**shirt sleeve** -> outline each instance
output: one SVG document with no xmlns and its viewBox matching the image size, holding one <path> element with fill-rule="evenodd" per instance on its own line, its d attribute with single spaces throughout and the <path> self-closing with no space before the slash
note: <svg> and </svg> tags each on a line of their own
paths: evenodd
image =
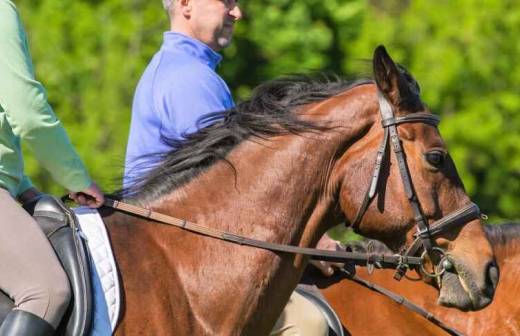
<svg viewBox="0 0 520 336">
<path fill-rule="evenodd" d="M 25 175 L 24 175 L 20 184 L 18 188 L 17 195 L 21 195 L 24 192 L 33 187 L 33 185 L 29 177 Z"/>
<path fill-rule="evenodd" d="M 175 79 L 171 81 L 168 85 L 164 86 L 164 91 L 159 99 L 160 105 L 157 110 L 163 111 L 162 122 L 163 134 L 177 138 L 183 135 L 195 132 L 200 128 L 207 126 L 207 125 L 200 123 L 201 118 L 210 113 L 224 111 L 233 107 L 234 105 L 231 95 L 227 86 L 223 80 L 215 73 L 209 69 L 199 69 L 182 69 L 176 73 Z"/>
<path fill-rule="evenodd" d="M 14 135 L 20 137 L 34 153 L 37 159 L 51 174 L 56 181 L 71 191 L 82 191 L 92 182 L 81 160 L 73 148 L 69 139 L 62 125 L 55 115 L 47 101 L 46 93 L 42 85 L 35 80 L 26 37 L 16 9 L 13 3 L 7 0 L 0 0 L 0 103 L 4 109 L 6 116 Z"/>
</svg>

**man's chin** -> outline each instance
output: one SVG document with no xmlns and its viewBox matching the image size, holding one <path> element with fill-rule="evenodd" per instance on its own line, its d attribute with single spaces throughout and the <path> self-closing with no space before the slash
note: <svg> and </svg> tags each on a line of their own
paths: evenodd
<svg viewBox="0 0 520 336">
<path fill-rule="evenodd" d="M 229 37 L 219 37 L 217 40 L 217 42 L 218 46 L 222 49 L 228 47 L 231 43 L 232 39 L 231 36 Z"/>
</svg>

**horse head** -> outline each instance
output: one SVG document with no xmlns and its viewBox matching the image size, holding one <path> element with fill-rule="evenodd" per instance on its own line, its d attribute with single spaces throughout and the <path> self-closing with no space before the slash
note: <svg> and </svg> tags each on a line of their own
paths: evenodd
<svg viewBox="0 0 520 336">
<path fill-rule="evenodd" d="M 498 279 L 498 272 L 492 249 L 487 239 L 479 216 L 472 216 L 465 224 L 448 226 L 434 236 L 429 235 L 428 225 L 471 203 L 436 125 L 436 119 L 421 100 L 419 86 L 410 73 L 394 63 L 383 47 L 378 47 L 374 52 L 373 65 L 376 85 L 371 88 L 372 94 L 378 97 L 371 114 L 374 123 L 367 127 L 359 141 L 349 147 L 337 161 L 334 174 L 339 185 L 339 203 L 348 223 L 360 234 L 383 241 L 395 251 L 404 251 L 412 242 L 417 231 L 422 230 L 421 236 L 424 240 L 422 249 L 429 249 L 431 259 L 443 260 L 449 268 L 436 278 L 440 291 L 438 302 L 443 305 L 456 307 L 465 310 L 481 309 L 491 302 Z M 379 162 L 374 164 L 378 146 L 381 153 Z"/>
</svg>

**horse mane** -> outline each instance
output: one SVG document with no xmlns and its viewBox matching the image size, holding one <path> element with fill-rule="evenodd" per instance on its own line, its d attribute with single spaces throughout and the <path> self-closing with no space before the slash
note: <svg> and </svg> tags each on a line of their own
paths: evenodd
<svg viewBox="0 0 520 336">
<path fill-rule="evenodd" d="M 326 125 L 319 125 L 300 119 L 295 111 L 301 106 L 324 100 L 360 85 L 372 83 L 371 80 L 362 79 L 347 81 L 338 77 L 321 74 L 319 75 L 294 75 L 270 81 L 257 87 L 253 92 L 251 98 L 226 111 L 210 113 L 204 116 L 198 121 L 197 126 L 208 125 L 191 134 L 183 134 L 183 139 L 168 138 L 162 135 L 161 140 L 171 148 L 169 152 L 146 155 L 147 161 L 154 163 L 147 166 L 139 166 L 133 169 L 129 185 L 117 193 L 117 197 L 136 203 L 151 201 L 167 194 L 191 180 L 216 162 L 222 160 L 230 164 L 226 159 L 227 154 L 244 140 L 254 137 L 265 139 L 275 136 L 289 134 L 301 134 L 305 132 L 315 132 L 327 129 Z"/>
<path fill-rule="evenodd" d="M 519 242 L 520 234 L 520 223 L 516 222 L 511 222 L 498 225 L 492 225 L 488 224 L 484 226 L 486 235 L 490 242 L 492 246 L 503 245 L 507 245 L 515 242 Z"/>
</svg>

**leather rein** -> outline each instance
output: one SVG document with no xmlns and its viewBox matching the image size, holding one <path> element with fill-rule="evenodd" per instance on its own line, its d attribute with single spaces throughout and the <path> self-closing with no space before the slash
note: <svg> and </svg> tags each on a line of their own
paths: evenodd
<svg viewBox="0 0 520 336">
<path fill-rule="evenodd" d="M 396 303 L 421 316 L 433 324 L 445 331 L 452 336 L 464 336 L 464 334 L 455 328 L 449 326 L 437 318 L 433 314 L 402 296 L 376 284 L 362 278 L 345 268 L 341 268 L 339 271 L 344 277 L 364 287 L 387 297 Z"/>
<path fill-rule="evenodd" d="M 398 265 L 404 263 L 411 265 L 418 266 L 422 264 L 421 258 L 417 257 L 404 257 L 396 255 L 373 254 L 339 251 L 321 250 L 274 243 L 248 238 L 243 236 L 212 228 L 202 226 L 196 223 L 166 215 L 147 209 L 105 197 L 105 206 L 136 216 L 150 220 L 159 223 L 174 226 L 195 233 L 235 244 L 254 247 L 281 253 L 288 253 L 306 255 L 313 259 L 334 262 L 351 263 L 363 266 L 369 264 L 373 264 L 383 268 L 394 268 Z"/>
<path fill-rule="evenodd" d="M 316 260 L 334 262 L 351 263 L 362 266 L 375 266 L 379 268 L 396 268 L 396 274 L 395 278 L 399 280 L 410 267 L 420 266 L 426 275 L 437 277 L 445 271 L 445 252 L 437 247 L 433 247 L 433 237 L 449 227 L 463 225 L 480 217 L 480 211 L 477 205 L 472 203 L 447 215 L 428 226 L 428 222 L 422 212 L 421 206 L 414 189 L 397 129 L 398 125 L 406 123 L 426 123 L 436 127 L 440 120 L 437 116 L 425 113 L 416 113 L 400 117 L 395 117 L 393 108 L 383 95 L 379 92 L 379 101 L 384 131 L 384 138 L 377 154 L 374 171 L 368 191 L 352 225 L 354 228 L 358 227 L 371 202 L 377 193 L 380 177 L 380 173 L 387 150 L 390 141 L 399 166 L 400 173 L 407 197 L 414 210 L 417 229 L 414 241 L 404 254 L 387 255 L 381 254 L 323 250 L 293 246 L 257 240 L 220 230 L 206 227 L 193 222 L 159 213 L 151 210 L 108 198 L 105 199 L 105 206 L 159 223 L 174 226 L 188 231 L 239 245 L 250 246 L 280 253 L 288 253 L 304 255 Z M 435 251 L 443 256 L 439 264 L 443 271 L 430 275 L 423 267 L 425 256 L 431 256 Z M 422 245 L 424 251 L 421 256 L 415 256 Z"/>
</svg>

